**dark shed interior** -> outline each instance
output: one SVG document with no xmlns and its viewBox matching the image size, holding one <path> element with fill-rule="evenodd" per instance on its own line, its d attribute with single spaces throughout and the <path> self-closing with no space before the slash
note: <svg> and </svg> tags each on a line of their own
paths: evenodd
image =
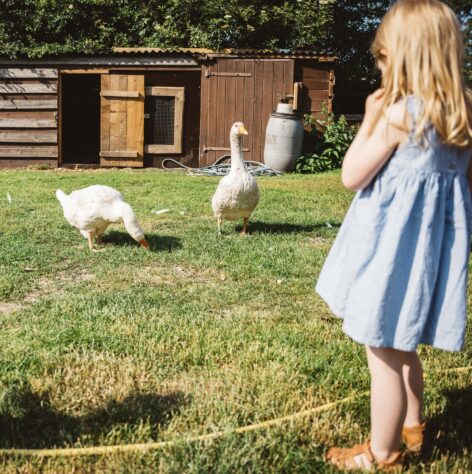
<svg viewBox="0 0 472 474">
<path fill-rule="evenodd" d="M 100 138 L 100 74 L 64 74 L 62 78 L 62 93 L 61 97 L 62 113 L 62 163 L 99 164 Z"/>
</svg>

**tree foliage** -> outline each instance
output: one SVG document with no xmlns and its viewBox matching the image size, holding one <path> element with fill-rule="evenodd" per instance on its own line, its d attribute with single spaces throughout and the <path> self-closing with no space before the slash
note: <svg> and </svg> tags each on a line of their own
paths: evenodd
<svg viewBox="0 0 472 474">
<path fill-rule="evenodd" d="M 0 0 L 0 50 L 2 55 L 12 58 L 23 56 L 34 58 L 50 55 L 79 53 L 93 54 L 110 52 L 114 46 L 185 47 L 203 47 L 218 49 L 227 47 L 265 49 L 308 49 L 339 56 L 337 76 L 337 103 L 345 112 L 357 112 L 363 109 L 362 97 L 375 86 L 376 74 L 369 48 L 379 22 L 391 4 L 391 0 L 369 0 L 361 1 L 339 0 L 70 0 Z M 445 0 L 461 18 L 467 47 L 466 72 L 468 79 L 472 83 L 471 0 Z"/>
<path fill-rule="evenodd" d="M 66 2 L 59 0 L 0 0 L 0 47 L 3 53 L 11 57 L 21 56 L 38 57 L 52 54 L 95 53 L 110 52 L 113 46 L 192 47 L 204 47 L 216 49 L 229 47 L 268 49 L 279 48 L 326 48 L 325 39 L 329 34 L 332 23 L 332 0 L 266 0 L 262 1 L 248 0 L 73 0 Z"/>
<path fill-rule="evenodd" d="M 355 2 L 348 0 L 336 0 L 333 10 L 333 23 L 330 40 L 339 58 L 337 70 L 336 108 L 347 113 L 362 113 L 364 106 L 363 101 L 365 96 L 378 85 L 379 74 L 376 70 L 373 59 L 370 53 L 370 46 L 381 20 L 393 2 L 389 0 L 370 0 Z M 464 66 L 464 70 L 467 81 L 472 85 L 472 56 L 471 23 L 472 13 L 469 0 L 445 0 L 445 3 L 451 7 L 458 17 L 462 26 L 466 49 L 466 56 Z"/>
</svg>

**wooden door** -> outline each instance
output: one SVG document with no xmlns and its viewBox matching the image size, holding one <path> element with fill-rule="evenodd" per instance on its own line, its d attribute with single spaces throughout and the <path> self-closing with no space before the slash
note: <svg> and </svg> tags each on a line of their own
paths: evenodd
<svg viewBox="0 0 472 474">
<path fill-rule="evenodd" d="M 266 125 L 270 116 L 282 96 L 293 93 L 294 59 L 224 59 L 202 65 L 201 91 L 200 154 L 200 166 L 213 164 L 220 156 L 230 154 L 229 134 L 232 124 L 237 121 L 243 121 L 249 134 L 243 141 L 244 160 L 263 161 L 263 152 Z"/>
<path fill-rule="evenodd" d="M 101 166 L 111 166 L 142 167 L 144 150 L 144 75 L 102 74 L 101 79 L 101 101 L 100 162 Z"/>
</svg>

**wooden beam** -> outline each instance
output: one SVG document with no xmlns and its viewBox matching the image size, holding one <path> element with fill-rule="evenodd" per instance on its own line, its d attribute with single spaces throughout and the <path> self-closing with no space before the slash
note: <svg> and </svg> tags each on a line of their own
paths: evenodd
<svg viewBox="0 0 472 474">
<path fill-rule="evenodd" d="M 100 165 L 104 167 L 131 167 L 142 168 L 143 166 L 143 161 L 141 160 L 137 161 L 129 160 L 123 161 L 115 159 L 117 158 L 111 159 L 109 159 L 102 157 L 100 161 Z"/>
<path fill-rule="evenodd" d="M 29 159 L 31 160 L 25 159 L 4 159 L 0 158 L 0 169 L 25 168 L 31 166 L 43 166 L 47 167 L 56 168 L 59 162 L 55 159 Z"/>
<path fill-rule="evenodd" d="M 293 97 L 294 95 L 293 102 L 293 110 L 298 110 L 301 105 L 301 95 L 303 86 L 303 82 L 295 82 L 294 84 Z"/>
<path fill-rule="evenodd" d="M 48 119 L 26 118 L 21 118 L 17 119 L 11 118 L 0 118 L 0 128 L 57 128 L 57 123 L 55 119 Z"/>
<path fill-rule="evenodd" d="M 58 135 L 56 130 L 41 129 L 31 130 L 20 130 L 12 129 L 10 130 L 0 130 L 0 143 L 57 143 Z"/>
<path fill-rule="evenodd" d="M 146 154 L 171 154 L 180 153 L 180 151 L 176 151 L 176 149 L 175 145 L 162 145 L 153 144 L 149 145 L 144 145 L 144 150 Z"/>
<path fill-rule="evenodd" d="M 113 67 L 109 69 L 109 72 L 136 71 L 142 72 L 143 71 L 176 71 L 181 72 L 186 71 L 201 72 L 201 68 L 199 67 L 186 66 L 182 66 L 170 67 L 156 66 L 152 66 L 146 67 L 148 66 L 132 67 Z"/>
<path fill-rule="evenodd" d="M 60 72 L 62 74 L 107 74 L 109 73 L 109 69 L 61 69 Z"/>
<path fill-rule="evenodd" d="M 105 158 L 137 158 L 138 156 L 138 152 L 136 151 L 131 150 L 127 150 L 125 151 L 100 151 L 99 156 Z"/>
<path fill-rule="evenodd" d="M 54 82 L 44 83 L 31 83 L 21 82 L 0 83 L 0 94 L 31 94 L 29 93 L 38 94 L 49 94 L 57 92 L 57 83 L 55 80 Z"/>
<path fill-rule="evenodd" d="M 58 70 L 50 68 L 0 68 L 0 78 L 4 79 L 27 78 L 33 78 L 37 79 L 46 78 L 58 78 Z"/>
<path fill-rule="evenodd" d="M 57 134 L 58 154 L 58 166 L 62 165 L 62 153 L 63 149 L 62 144 L 63 144 L 62 139 L 62 119 L 63 115 L 62 106 L 62 95 L 63 88 L 62 84 L 63 76 L 59 74 L 58 81 L 58 93 L 57 97 L 58 103 L 58 109 L 56 113 L 57 130 Z"/>
<path fill-rule="evenodd" d="M 138 91 L 124 91 L 110 90 L 108 91 L 104 90 L 106 91 L 101 91 L 100 94 L 102 97 L 109 98 L 119 97 L 122 98 L 139 98 L 140 95 Z"/>
<path fill-rule="evenodd" d="M 24 109 L 57 109 L 57 99 L 50 99 L 46 100 L 36 99 L 10 99 L 0 100 L 0 110 L 5 110 L 9 109 L 13 110 Z"/>
<path fill-rule="evenodd" d="M 145 94 L 147 95 L 158 96 L 172 96 L 176 97 L 178 95 L 183 93 L 184 89 L 184 87 L 178 87 L 159 86 L 155 87 L 145 87 Z"/>
<path fill-rule="evenodd" d="M 36 146 L 0 145 L 0 157 L 38 157 L 57 158 L 58 154 L 58 146 Z"/>
<path fill-rule="evenodd" d="M 183 87 L 180 92 L 175 96 L 174 124 L 174 146 L 177 153 L 182 153 L 183 123 L 183 114 L 185 99 L 185 92 Z"/>
</svg>

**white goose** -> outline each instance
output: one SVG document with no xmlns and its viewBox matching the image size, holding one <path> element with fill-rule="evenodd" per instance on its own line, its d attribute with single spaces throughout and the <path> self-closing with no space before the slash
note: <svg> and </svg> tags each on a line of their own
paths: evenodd
<svg viewBox="0 0 472 474">
<path fill-rule="evenodd" d="M 229 174 L 222 178 L 212 199 L 212 208 L 217 221 L 218 229 L 218 233 L 221 234 L 221 225 L 223 220 L 235 220 L 243 218 L 244 222 L 241 234 L 244 235 L 248 234 L 247 226 L 249 218 L 259 201 L 259 191 L 257 183 L 253 176 L 249 174 L 245 167 L 242 149 L 242 135 L 247 135 L 248 133 L 242 122 L 235 122 L 231 128 L 230 133 L 231 155 L 231 166 Z"/>
<path fill-rule="evenodd" d="M 74 191 L 67 195 L 59 188 L 56 192 L 56 196 L 62 206 L 66 220 L 73 226 L 79 229 L 80 233 L 88 240 L 90 250 L 94 250 L 92 238 L 96 238 L 98 242 L 102 235 L 110 224 L 114 223 L 123 222 L 126 229 L 130 236 L 144 247 L 149 248 L 143 232 L 130 205 L 124 202 L 122 194 L 115 189 L 108 186 L 100 185 L 94 185 Z"/>
</svg>

